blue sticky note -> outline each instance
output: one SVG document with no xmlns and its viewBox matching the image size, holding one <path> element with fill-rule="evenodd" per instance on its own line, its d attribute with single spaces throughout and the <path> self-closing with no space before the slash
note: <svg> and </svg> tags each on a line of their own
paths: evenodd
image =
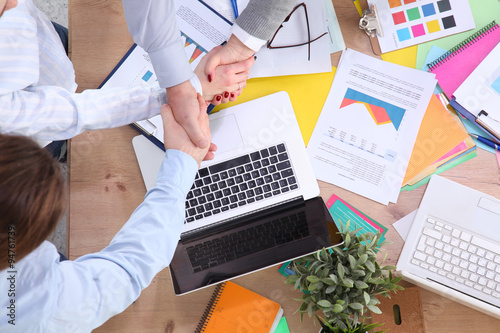
<svg viewBox="0 0 500 333">
<path fill-rule="evenodd" d="M 500 94 L 500 75 L 499 77 L 495 79 L 491 85 L 491 88 L 495 90 L 496 92 Z"/>
<path fill-rule="evenodd" d="M 422 6 L 422 10 L 424 17 L 430 16 L 436 14 L 436 11 L 433 3 L 431 3 Z"/>
<path fill-rule="evenodd" d="M 411 37 L 410 33 L 408 28 L 398 29 L 397 32 L 398 38 L 400 42 L 410 39 Z"/>
<path fill-rule="evenodd" d="M 144 75 L 142 78 L 143 81 L 148 82 L 148 80 L 152 77 L 153 73 L 152 72 L 148 70 Z"/>
</svg>

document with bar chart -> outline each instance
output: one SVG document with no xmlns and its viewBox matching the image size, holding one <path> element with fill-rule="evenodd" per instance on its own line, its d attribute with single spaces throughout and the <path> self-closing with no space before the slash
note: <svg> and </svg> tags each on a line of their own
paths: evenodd
<svg viewBox="0 0 500 333">
<path fill-rule="evenodd" d="M 349 49 L 343 53 L 330 91 L 308 145 L 307 149 L 317 178 L 341 187 L 386 205 L 390 202 L 396 202 L 421 122 L 430 100 L 436 81 L 433 74 L 385 62 Z"/>
<path fill-rule="evenodd" d="M 383 36 L 378 35 L 378 40 L 382 53 L 391 51 L 469 30 L 475 28 L 474 20 L 468 0 L 373 0 L 367 2 L 376 5 L 380 24 L 382 26 Z"/>
<path fill-rule="evenodd" d="M 138 45 L 134 44 L 99 88 L 103 89 L 115 87 L 129 87 L 146 84 L 149 85 L 158 85 L 157 79 L 148 53 Z M 191 68 L 194 70 L 201 59 L 206 53 L 200 46 L 187 36 L 183 34 L 182 37 L 184 45 L 184 49 L 189 60 Z M 146 134 L 155 136 L 163 141 L 163 133 L 161 117 L 159 115 L 149 119 L 136 122 L 134 125 Z"/>
</svg>

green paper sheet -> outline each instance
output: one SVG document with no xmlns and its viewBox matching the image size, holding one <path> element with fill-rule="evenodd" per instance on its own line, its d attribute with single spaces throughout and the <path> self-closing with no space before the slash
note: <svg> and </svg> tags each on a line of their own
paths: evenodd
<svg viewBox="0 0 500 333">
<path fill-rule="evenodd" d="M 456 166 L 473 158 L 477 156 L 476 147 L 471 147 L 472 151 L 456 157 L 456 158 L 451 160 L 445 164 L 441 166 L 432 174 L 424 178 L 418 182 L 412 185 L 406 185 L 401 188 L 401 192 L 404 191 L 410 191 L 415 189 L 429 182 L 431 176 L 435 174 L 439 174 Z"/>
<path fill-rule="evenodd" d="M 275 333 L 290 333 L 290 331 L 285 317 L 282 317 L 275 331 Z"/>
</svg>

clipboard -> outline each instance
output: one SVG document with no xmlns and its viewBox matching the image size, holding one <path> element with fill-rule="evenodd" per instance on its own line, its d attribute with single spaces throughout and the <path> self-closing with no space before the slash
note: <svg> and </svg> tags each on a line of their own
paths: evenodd
<svg viewBox="0 0 500 333">
<path fill-rule="evenodd" d="M 365 31 L 365 32 L 369 38 L 373 52 L 377 55 L 381 55 L 382 53 L 378 39 L 378 36 L 383 37 L 384 35 L 382 27 L 380 23 L 380 17 L 378 13 L 377 8 L 375 4 L 369 6 L 367 0 L 359 0 L 360 6 L 362 10 L 362 15 L 359 21 L 359 28 Z"/>
</svg>

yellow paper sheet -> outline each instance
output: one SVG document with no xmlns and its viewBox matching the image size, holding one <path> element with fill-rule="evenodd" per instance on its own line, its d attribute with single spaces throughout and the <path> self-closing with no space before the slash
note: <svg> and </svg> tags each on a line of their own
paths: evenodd
<svg viewBox="0 0 500 333">
<path fill-rule="evenodd" d="M 465 140 L 469 138 L 468 133 L 463 128 L 447 110 L 436 96 L 432 95 L 429 105 L 422 121 L 416 141 L 404 179 L 403 185 L 407 185 L 410 180 L 414 181 L 417 175 L 422 175 L 422 172 L 427 171 L 432 164 L 452 149 Z"/>
<path fill-rule="evenodd" d="M 386 61 L 404 66 L 412 68 L 416 68 L 416 63 L 418 46 L 411 46 L 406 48 L 385 53 L 380 56 L 385 61 Z"/>
<path fill-rule="evenodd" d="M 336 68 L 332 66 L 332 72 L 326 73 L 259 78 L 247 80 L 247 84 L 242 93 L 235 102 L 223 104 L 214 108 L 214 112 L 218 110 L 242 103 L 280 91 L 285 91 L 289 94 L 306 147 L 327 97 L 331 87 Z"/>
</svg>

